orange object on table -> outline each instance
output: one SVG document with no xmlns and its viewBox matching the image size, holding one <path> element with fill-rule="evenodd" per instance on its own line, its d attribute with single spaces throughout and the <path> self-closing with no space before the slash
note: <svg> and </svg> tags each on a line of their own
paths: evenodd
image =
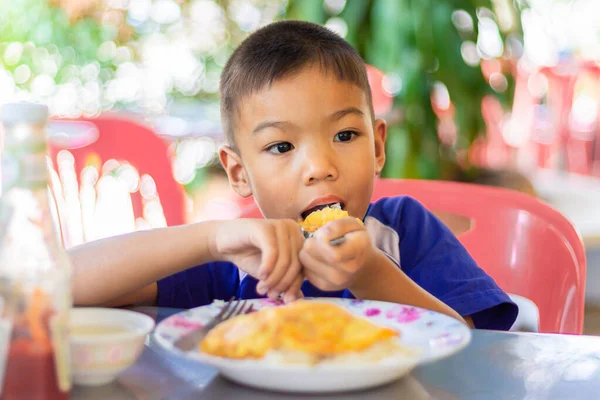
<svg viewBox="0 0 600 400">
<path fill-rule="evenodd" d="M 48 297 L 38 288 L 32 293 L 30 302 L 24 313 L 16 315 L 13 324 L 11 341 L 9 345 L 8 356 L 0 400 L 21 400 L 26 398 L 33 400 L 61 400 L 69 398 L 69 393 L 59 389 L 54 349 L 52 345 L 50 330 L 50 320 L 54 315 Z"/>
</svg>

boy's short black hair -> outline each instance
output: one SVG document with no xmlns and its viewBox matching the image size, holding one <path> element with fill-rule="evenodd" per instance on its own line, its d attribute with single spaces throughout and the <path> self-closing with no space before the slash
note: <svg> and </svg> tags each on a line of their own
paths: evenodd
<svg viewBox="0 0 600 400">
<path fill-rule="evenodd" d="M 372 116 L 373 112 L 371 93 L 364 62 L 356 50 L 347 42 L 335 33 L 320 25 L 308 22 L 287 20 L 270 24 L 252 33 L 233 53 L 222 72 L 220 84 L 221 108 L 221 116 L 224 132 L 230 145 L 234 145 L 234 123 L 241 99 L 257 91 L 279 79 L 290 76 L 298 72 L 309 64 L 317 63 L 325 73 L 333 72 L 341 80 L 355 84 L 365 92 Z"/>
</svg>

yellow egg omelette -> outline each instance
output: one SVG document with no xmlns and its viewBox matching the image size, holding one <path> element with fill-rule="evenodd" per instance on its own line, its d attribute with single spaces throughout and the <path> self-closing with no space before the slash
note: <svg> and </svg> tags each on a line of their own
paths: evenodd
<svg viewBox="0 0 600 400">
<path fill-rule="evenodd" d="M 235 317 L 220 324 L 209 332 L 200 345 L 200 351 L 216 356 L 237 359 L 261 359 L 270 351 L 305 353 L 316 359 L 320 359 L 352 352 L 360 352 L 380 342 L 399 337 L 399 333 L 395 330 L 377 325 L 363 318 L 355 316 L 342 307 L 328 302 L 300 300 L 285 306 L 264 308 L 257 312 Z"/>
<path fill-rule="evenodd" d="M 349 213 L 345 210 L 337 208 L 326 207 L 313 212 L 306 217 L 303 221 L 299 222 L 302 229 L 306 232 L 312 233 L 327 223 L 334 220 L 349 217 Z M 357 218 L 358 221 L 362 223 L 362 221 Z"/>
</svg>

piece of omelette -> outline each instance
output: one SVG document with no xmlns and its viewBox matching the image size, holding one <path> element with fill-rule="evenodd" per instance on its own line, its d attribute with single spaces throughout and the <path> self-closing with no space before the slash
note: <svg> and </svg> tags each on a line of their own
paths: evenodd
<svg viewBox="0 0 600 400">
<path fill-rule="evenodd" d="M 342 307 L 328 302 L 299 300 L 286 306 L 264 308 L 257 312 L 235 317 L 220 324 L 209 332 L 199 346 L 202 352 L 216 356 L 237 359 L 261 359 L 271 352 L 287 354 L 306 355 L 310 363 L 348 353 L 361 352 L 379 343 L 386 342 L 399 337 L 399 333 L 395 330 L 377 325 L 364 318 L 355 316 Z"/>
</svg>

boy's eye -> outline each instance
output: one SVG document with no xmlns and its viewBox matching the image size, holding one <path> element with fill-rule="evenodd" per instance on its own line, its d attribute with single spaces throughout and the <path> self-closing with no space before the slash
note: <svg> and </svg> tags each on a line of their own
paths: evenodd
<svg viewBox="0 0 600 400">
<path fill-rule="evenodd" d="M 336 134 L 334 141 L 339 142 L 347 142 L 353 139 L 353 137 L 357 135 L 357 133 L 353 131 L 344 131 Z"/>
<path fill-rule="evenodd" d="M 282 154 L 290 151 L 294 148 L 292 144 L 288 142 L 280 142 L 282 143 L 278 143 L 271 146 L 267 149 L 268 151 L 274 154 Z"/>
</svg>

